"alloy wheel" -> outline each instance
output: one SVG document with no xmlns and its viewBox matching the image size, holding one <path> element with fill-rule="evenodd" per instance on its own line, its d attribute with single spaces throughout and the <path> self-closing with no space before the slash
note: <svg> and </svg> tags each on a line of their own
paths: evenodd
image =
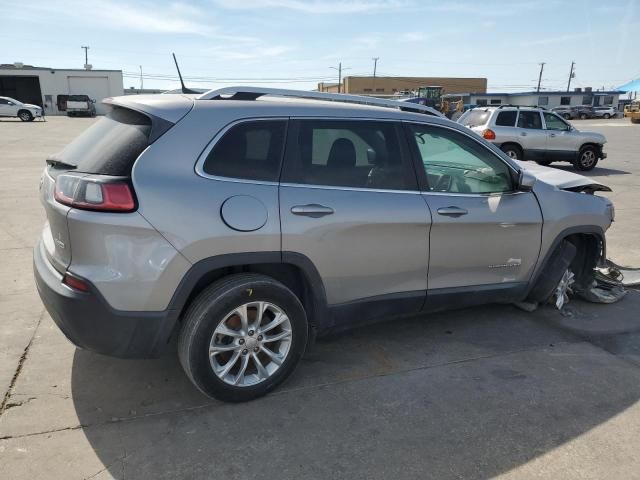
<svg viewBox="0 0 640 480">
<path fill-rule="evenodd" d="M 592 167 L 595 163 L 597 159 L 595 153 L 591 150 L 586 150 L 581 154 L 580 161 L 581 167 L 588 168 Z"/>
<path fill-rule="evenodd" d="M 262 382 L 275 374 L 287 358 L 292 342 L 292 326 L 289 318 L 281 308 L 269 302 L 258 301 L 243 304 L 226 315 L 216 328 L 210 341 L 209 356 L 211 367 L 218 378 L 228 384 L 239 387 L 248 387 Z"/>
</svg>

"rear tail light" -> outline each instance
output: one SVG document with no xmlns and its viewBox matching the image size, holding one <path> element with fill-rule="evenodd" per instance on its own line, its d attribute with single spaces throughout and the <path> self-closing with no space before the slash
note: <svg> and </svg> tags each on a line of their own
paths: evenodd
<svg viewBox="0 0 640 480">
<path fill-rule="evenodd" d="M 489 140 L 494 140 L 496 139 L 496 135 L 494 131 L 490 129 L 485 129 L 482 133 L 483 138 Z"/>
<path fill-rule="evenodd" d="M 88 175 L 82 176 L 74 174 L 61 174 L 56 178 L 54 199 L 60 203 L 79 209 L 109 212 L 130 212 L 136 210 L 136 204 L 133 190 L 127 178 L 98 175 Z"/>
</svg>

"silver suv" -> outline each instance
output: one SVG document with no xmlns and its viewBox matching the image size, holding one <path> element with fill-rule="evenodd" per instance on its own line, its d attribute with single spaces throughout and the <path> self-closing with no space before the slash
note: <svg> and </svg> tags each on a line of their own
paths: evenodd
<svg viewBox="0 0 640 480">
<path fill-rule="evenodd" d="M 514 159 L 534 160 L 545 167 L 555 161 L 570 161 L 576 170 L 587 171 L 595 167 L 599 159 L 603 159 L 607 156 L 603 149 L 606 139 L 601 133 L 579 131 L 555 112 L 538 107 L 499 106 L 475 108 L 465 112 L 457 122 L 476 132 L 499 147 L 509 156 Z"/>
<path fill-rule="evenodd" d="M 517 163 L 491 144 L 425 106 L 352 96 L 267 89 L 235 88 L 197 95 L 126 96 L 105 100 L 112 110 L 46 163 L 39 190 L 48 220 L 34 252 L 35 275 L 41 298 L 60 329 L 76 346 L 119 357 L 156 357 L 176 335 L 179 358 L 189 378 L 204 394 L 228 401 L 244 401 L 265 394 L 290 375 L 315 336 L 366 321 L 491 302 L 544 301 L 552 296 L 569 270 L 583 283 L 605 251 L 605 233 L 613 219 L 612 203 L 592 193 L 607 188 L 577 174 Z"/>
</svg>

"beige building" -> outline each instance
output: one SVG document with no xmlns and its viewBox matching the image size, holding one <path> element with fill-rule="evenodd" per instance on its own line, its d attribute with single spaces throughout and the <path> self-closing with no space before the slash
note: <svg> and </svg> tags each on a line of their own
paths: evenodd
<svg viewBox="0 0 640 480">
<path fill-rule="evenodd" d="M 469 92 L 484 93 L 487 89 L 487 78 L 423 77 L 410 77 L 358 76 L 348 76 L 343 79 L 341 93 L 376 95 L 392 95 L 402 91 L 412 90 L 425 86 L 443 86 L 445 94 Z M 317 90 L 321 92 L 338 93 L 339 87 L 338 83 L 319 83 Z"/>
</svg>

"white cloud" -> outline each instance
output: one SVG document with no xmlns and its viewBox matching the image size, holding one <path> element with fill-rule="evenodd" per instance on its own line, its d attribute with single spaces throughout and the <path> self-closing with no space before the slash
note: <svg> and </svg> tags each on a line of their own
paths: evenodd
<svg viewBox="0 0 640 480">
<path fill-rule="evenodd" d="M 216 3 L 225 8 L 230 9 L 244 10 L 266 8 L 277 8 L 290 10 L 307 13 L 322 14 L 364 13 L 398 9 L 407 5 L 407 2 L 403 0 L 346 0 L 342 1 L 330 0 L 323 1 L 321 0 L 256 0 L 216 0 Z"/>
<path fill-rule="evenodd" d="M 200 12 L 192 6 L 176 3 L 172 4 L 164 11 L 154 11 L 152 5 L 137 6 L 113 2 L 85 2 L 85 5 L 94 3 L 93 11 L 99 13 L 93 17 L 107 26 L 154 33 L 181 33 L 205 35 L 213 31 L 210 25 L 199 22 L 197 18 Z"/>
</svg>

